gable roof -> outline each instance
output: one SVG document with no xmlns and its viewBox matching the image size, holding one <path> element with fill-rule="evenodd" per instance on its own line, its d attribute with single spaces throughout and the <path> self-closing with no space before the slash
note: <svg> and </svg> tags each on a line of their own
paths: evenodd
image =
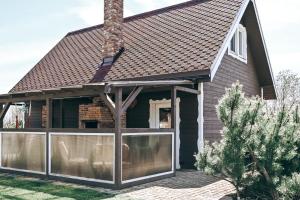
<svg viewBox="0 0 300 200">
<path fill-rule="evenodd" d="M 170 75 L 190 73 L 208 74 L 213 63 L 231 27 L 243 4 L 244 0 L 193 0 L 184 3 L 131 17 L 124 19 L 124 29 L 125 51 L 120 57 L 105 77 L 105 81 L 135 79 L 147 77 L 157 78 L 163 75 Z M 69 86 L 89 83 L 102 61 L 101 49 L 104 42 L 103 31 L 103 24 L 69 33 L 10 91 L 15 92 L 36 90 Z"/>
<path fill-rule="evenodd" d="M 219 66 L 237 26 L 243 18 L 247 18 L 245 26 L 250 27 L 249 39 L 254 48 L 254 57 L 257 61 L 256 66 L 261 87 L 266 88 L 269 98 L 276 98 L 273 75 L 260 26 L 254 0 L 193 0 L 184 3 L 145 13 L 130 17 L 124 19 L 124 30 L 125 50 L 109 70 L 104 78 L 104 82 L 124 80 L 148 80 L 202 78 L 206 80 L 212 80 Z M 10 93 L 24 93 L 24 92 L 76 86 L 90 83 L 102 62 L 101 49 L 104 43 L 103 24 L 68 33 L 47 55 L 14 86 Z"/>
</svg>

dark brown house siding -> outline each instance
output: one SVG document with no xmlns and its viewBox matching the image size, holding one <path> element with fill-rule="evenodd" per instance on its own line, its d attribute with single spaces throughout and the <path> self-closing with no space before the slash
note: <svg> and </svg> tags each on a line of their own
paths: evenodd
<svg viewBox="0 0 300 200">
<path fill-rule="evenodd" d="M 29 118 L 25 121 L 27 122 L 29 127 L 27 128 L 42 128 L 42 110 L 43 106 L 47 103 L 44 101 L 32 101 L 31 104 L 31 114 Z"/>
<path fill-rule="evenodd" d="M 198 125 L 197 121 L 198 111 L 198 104 L 196 95 L 192 95 L 178 92 L 178 96 L 180 99 L 180 121 L 181 119 L 180 128 L 180 138 L 181 142 L 180 151 L 180 164 L 182 168 L 190 169 L 194 167 L 195 160 L 193 155 L 198 151 L 197 147 L 198 131 Z M 149 93 L 140 94 L 137 98 L 137 103 L 134 108 L 129 109 L 127 112 L 127 128 L 149 128 L 149 113 L 150 105 L 149 103 L 150 99 L 155 100 L 170 99 L 170 92 L 153 92 Z"/>
<path fill-rule="evenodd" d="M 77 98 L 79 99 L 74 99 L 54 100 L 53 103 L 53 128 L 79 128 L 79 105 L 81 104 L 85 104 L 92 103 L 92 100 L 89 98 Z M 33 101 L 32 103 L 31 116 L 29 120 L 29 124 L 30 128 L 43 128 L 42 125 L 42 107 L 46 105 L 45 101 Z"/>
<path fill-rule="evenodd" d="M 225 92 L 225 88 L 231 87 L 234 82 L 239 81 L 244 87 L 244 91 L 248 96 L 256 95 L 260 95 L 261 91 L 253 59 L 251 52 L 248 47 L 248 60 L 247 64 L 236 59 L 226 53 L 216 74 L 212 82 L 208 83 L 204 83 L 204 134 L 205 140 L 208 140 L 212 142 L 221 139 L 221 135 L 220 130 L 222 129 L 222 125 L 217 117 L 216 110 L 216 105 L 218 104 L 218 100 L 223 96 Z"/>
</svg>

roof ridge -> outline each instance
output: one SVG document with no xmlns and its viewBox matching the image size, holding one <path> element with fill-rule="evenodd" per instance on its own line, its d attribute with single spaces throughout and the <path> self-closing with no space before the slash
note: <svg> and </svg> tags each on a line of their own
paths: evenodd
<svg viewBox="0 0 300 200">
<path fill-rule="evenodd" d="M 178 9 L 194 5 L 201 2 L 209 1 L 211 0 L 191 0 L 177 4 L 161 8 L 149 11 L 124 18 L 124 23 L 136 20 L 143 18 L 145 18 L 158 14 L 164 13 L 169 11 Z M 103 27 L 103 23 L 101 24 L 100 24 L 84 28 L 69 32 L 66 36 L 66 37 L 69 36 L 96 29 L 101 28 Z"/>
</svg>

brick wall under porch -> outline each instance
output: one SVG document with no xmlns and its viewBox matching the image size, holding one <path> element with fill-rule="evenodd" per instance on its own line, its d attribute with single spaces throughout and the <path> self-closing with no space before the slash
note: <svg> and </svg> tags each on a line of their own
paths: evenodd
<svg viewBox="0 0 300 200">
<path fill-rule="evenodd" d="M 98 128 L 112 128 L 115 126 L 113 116 L 111 112 L 107 106 L 105 105 L 103 101 L 98 98 L 94 98 L 94 99 L 93 103 L 85 104 L 80 104 L 79 107 L 79 113 L 75 113 L 79 115 L 78 127 L 81 129 L 85 128 L 85 123 L 90 122 L 97 122 L 98 126 Z M 42 106 L 42 127 L 44 128 L 46 127 L 47 117 L 47 108 L 46 106 Z M 122 115 L 121 122 L 122 128 L 126 128 L 126 113 Z"/>
</svg>

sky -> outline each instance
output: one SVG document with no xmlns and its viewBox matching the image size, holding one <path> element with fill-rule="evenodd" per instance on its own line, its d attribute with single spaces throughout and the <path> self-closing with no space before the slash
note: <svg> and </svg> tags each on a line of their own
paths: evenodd
<svg viewBox="0 0 300 200">
<path fill-rule="evenodd" d="M 103 21 L 103 0 L 28 0 L 24 1 L 20 0 L 0 0 L 0 94 L 6 93 L 57 43 L 69 32 L 75 30 L 102 23 Z M 275 74 L 284 69 L 289 69 L 300 74 L 300 12 L 298 11 L 300 4 L 300 0 L 256 0 L 263 30 L 273 70 Z M 183 2 L 186 0 L 125 0 L 125 16 L 129 16 L 171 5 Z"/>
</svg>

